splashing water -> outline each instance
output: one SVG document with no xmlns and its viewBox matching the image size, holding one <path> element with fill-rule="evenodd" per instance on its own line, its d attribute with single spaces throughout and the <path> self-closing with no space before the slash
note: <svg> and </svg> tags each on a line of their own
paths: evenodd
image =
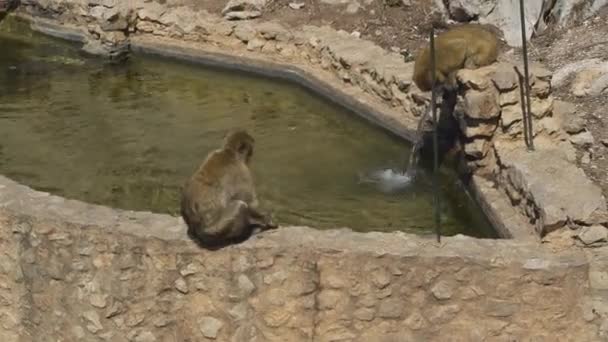
<svg viewBox="0 0 608 342">
<path fill-rule="evenodd" d="M 405 190 L 408 187 L 412 184 L 414 179 L 413 175 L 406 171 L 407 172 L 396 171 L 390 168 L 384 168 L 386 169 L 377 170 L 364 174 L 359 174 L 359 183 L 371 183 L 376 185 L 380 191 L 387 193 L 393 193 Z"/>
</svg>

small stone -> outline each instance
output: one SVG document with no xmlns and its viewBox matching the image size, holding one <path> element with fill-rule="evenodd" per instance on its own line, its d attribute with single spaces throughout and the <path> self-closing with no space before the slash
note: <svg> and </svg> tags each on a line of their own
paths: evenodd
<svg viewBox="0 0 608 342">
<path fill-rule="evenodd" d="M 599 141 L 602 142 L 600 143 L 606 147 L 608 147 L 608 139 L 603 139 Z"/>
<path fill-rule="evenodd" d="M 588 147 L 589 147 L 594 144 L 594 138 L 590 131 L 584 131 L 583 132 L 576 134 L 570 136 L 570 141 L 575 145 L 583 148 Z"/>
<path fill-rule="evenodd" d="M 479 91 L 471 90 L 466 92 L 464 104 L 465 108 L 465 115 L 471 118 L 478 119 L 489 119 L 497 117 L 501 112 L 498 103 L 498 98 L 495 89 L 491 88 L 485 91 Z"/>
<path fill-rule="evenodd" d="M 388 298 L 381 301 L 378 308 L 378 316 L 382 318 L 400 318 L 403 312 L 403 308 L 406 304 L 395 298 Z"/>
<path fill-rule="evenodd" d="M 229 315 L 236 321 L 245 319 L 247 315 L 248 311 L 248 307 L 247 303 L 243 302 L 236 305 L 228 311 Z"/>
<path fill-rule="evenodd" d="M 79 340 L 82 340 L 86 337 L 85 332 L 83 328 L 79 326 L 76 326 L 72 328 L 72 332 L 75 337 Z"/>
<path fill-rule="evenodd" d="M 289 312 L 282 308 L 278 308 L 266 313 L 264 316 L 264 320 L 266 324 L 270 327 L 274 328 L 279 327 L 284 324 L 289 320 L 290 316 Z"/>
<path fill-rule="evenodd" d="M 387 272 L 384 268 L 373 271 L 371 275 L 373 284 L 379 288 L 383 288 L 389 285 L 391 281 L 391 274 L 388 272 Z"/>
<path fill-rule="evenodd" d="M 248 41 L 247 46 L 247 50 L 251 51 L 255 51 L 259 50 L 264 46 L 265 42 L 264 40 L 256 38 L 253 39 Z"/>
<path fill-rule="evenodd" d="M 589 271 L 589 276 L 591 288 L 598 290 L 608 290 L 608 272 L 604 271 L 591 271 L 590 273 Z"/>
<path fill-rule="evenodd" d="M 323 278 L 321 282 L 323 285 L 327 285 L 330 288 L 334 289 L 338 289 L 346 287 L 347 284 L 343 277 L 337 274 L 329 274 Z"/>
<path fill-rule="evenodd" d="M 224 324 L 223 322 L 213 317 L 209 316 L 204 316 L 199 322 L 199 328 L 202 334 L 206 337 L 212 339 L 216 339 L 218 335 L 219 331 L 220 331 Z"/>
<path fill-rule="evenodd" d="M 143 322 L 145 318 L 145 314 L 142 312 L 130 312 L 129 314 L 128 312 L 125 322 L 125 324 L 130 327 L 134 327 L 139 325 Z"/>
<path fill-rule="evenodd" d="M 95 294 L 93 294 L 90 299 L 90 302 L 92 306 L 99 308 L 105 308 L 107 304 L 106 298 L 107 300 L 107 295 Z"/>
<path fill-rule="evenodd" d="M 427 325 L 426 320 L 419 312 L 413 312 L 404 322 L 404 324 L 409 328 L 413 330 L 419 330 L 423 328 Z"/>
<path fill-rule="evenodd" d="M 82 316 L 88 323 L 86 327 L 90 332 L 94 334 L 103 329 L 103 325 L 101 324 L 99 314 L 95 311 L 91 310 L 91 311 L 84 312 Z"/>
<path fill-rule="evenodd" d="M 439 300 L 444 300 L 449 299 L 451 298 L 453 293 L 451 288 L 449 284 L 445 281 L 441 281 L 431 288 L 431 291 L 435 298 Z"/>
<path fill-rule="evenodd" d="M 155 336 L 152 332 L 148 331 L 144 331 L 140 333 L 134 338 L 134 341 L 137 342 L 154 342 L 157 340 Z"/>
<path fill-rule="evenodd" d="M 184 294 L 188 293 L 189 290 L 186 281 L 182 278 L 178 278 L 174 283 L 176 290 Z"/>
<path fill-rule="evenodd" d="M 351 31 L 351 36 L 356 37 L 354 38 L 359 38 L 361 37 L 361 33 L 358 31 L 353 31 L 352 33 Z"/>
<path fill-rule="evenodd" d="M 508 317 L 512 315 L 518 311 L 519 307 L 517 303 L 510 302 L 505 300 L 492 299 L 488 299 L 486 303 L 485 311 L 487 315 L 494 317 Z"/>
<path fill-rule="evenodd" d="M 174 322 L 173 321 L 173 320 L 168 317 L 164 315 L 163 315 L 156 317 L 153 322 L 153 325 L 156 327 L 160 328 L 165 327 Z"/>
<path fill-rule="evenodd" d="M 121 302 L 119 301 L 113 301 L 106 311 L 105 316 L 106 318 L 110 318 L 115 316 L 123 312 L 123 306 Z"/>
<path fill-rule="evenodd" d="M 255 290 L 256 288 L 252 281 L 246 276 L 246 275 L 242 274 L 238 277 L 237 281 L 238 285 L 240 291 L 243 296 L 248 296 L 252 294 Z"/>
<path fill-rule="evenodd" d="M 448 322 L 454 318 L 461 309 L 457 304 L 453 304 L 451 305 L 442 305 L 431 309 L 427 315 L 429 321 L 434 324 L 443 324 Z"/>
<path fill-rule="evenodd" d="M 370 321 L 374 319 L 375 314 L 375 310 L 370 308 L 361 308 L 356 310 L 353 314 L 356 319 L 363 321 Z"/>
<path fill-rule="evenodd" d="M 249 42 L 250 40 L 254 39 L 255 35 L 256 35 L 256 31 L 250 24 L 246 23 L 241 23 L 234 28 L 234 36 L 238 39 L 245 43 Z"/>
<path fill-rule="evenodd" d="M 227 12 L 224 16 L 225 19 L 230 20 L 240 20 L 253 19 L 261 16 L 262 13 L 259 11 L 235 11 L 231 12 Z"/>
<path fill-rule="evenodd" d="M 295 10 L 298 10 L 304 7 L 305 5 L 305 3 L 297 3 L 293 2 L 288 4 L 289 7 Z"/>
<path fill-rule="evenodd" d="M 200 272 L 202 270 L 200 264 L 191 263 L 187 265 L 187 266 L 180 270 L 180 274 L 184 277 L 195 274 L 198 272 Z"/>
<path fill-rule="evenodd" d="M 518 80 L 517 75 L 515 71 L 511 65 L 504 63 L 500 63 L 497 67 L 492 77 L 492 80 L 498 89 L 502 92 L 513 90 L 518 84 Z"/>
<path fill-rule="evenodd" d="M 582 155 L 581 160 L 581 164 L 586 165 L 590 163 L 591 161 L 591 154 L 588 152 L 586 152 Z"/>
<path fill-rule="evenodd" d="M 361 5 L 357 2 L 351 2 L 347 5 L 346 9 L 346 13 L 350 14 L 354 14 L 358 12 L 361 7 Z"/>
<path fill-rule="evenodd" d="M 334 290 L 324 290 L 319 293 L 318 299 L 318 303 L 319 309 L 327 310 L 335 308 L 341 300 L 343 296 L 341 292 Z"/>
</svg>

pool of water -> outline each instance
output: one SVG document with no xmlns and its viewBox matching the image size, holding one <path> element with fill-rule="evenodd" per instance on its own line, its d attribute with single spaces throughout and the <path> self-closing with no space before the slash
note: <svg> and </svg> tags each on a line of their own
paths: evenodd
<svg viewBox="0 0 608 342">
<path fill-rule="evenodd" d="M 80 55 L 77 46 L 29 31 L 25 25 L 10 19 L 0 25 L 0 173 L 34 188 L 71 198 L 132 210 L 147 210 L 177 215 L 180 186 L 210 151 L 219 145 L 225 132 L 234 127 L 247 128 L 257 140 L 252 167 L 262 205 L 275 213 L 277 221 L 283 225 L 308 225 L 319 228 L 350 227 L 359 231 L 383 231 L 400 230 L 422 234 L 433 232 L 433 213 L 430 177 L 423 173 L 412 186 L 398 193 L 386 194 L 369 185 L 359 183 L 357 173 L 387 166 L 400 166 L 408 157 L 410 145 L 371 125 L 349 112 L 295 85 L 241 73 L 209 69 L 183 63 L 138 55 L 125 65 L 105 65 L 100 60 Z M 496 237 L 490 225 L 463 189 L 453 173 L 443 169 L 441 195 L 441 216 L 444 235 L 460 233 L 481 237 Z"/>
</svg>

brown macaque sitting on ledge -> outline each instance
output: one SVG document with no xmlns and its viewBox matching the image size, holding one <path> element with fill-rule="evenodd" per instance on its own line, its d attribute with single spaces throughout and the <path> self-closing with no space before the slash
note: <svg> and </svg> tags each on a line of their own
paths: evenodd
<svg viewBox="0 0 608 342">
<path fill-rule="evenodd" d="M 495 34 L 485 29 L 481 25 L 471 24 L 464 24 L 437 35 L 435 39 L 435 78 L 437 86 L 449 90 L 456 90 L 457 86 L 456 74 L 459 69 L 474 69 L 491 64 L 497 60 L 499 40 Z M 430 48 L 428 44 L 421 49 L 416 57 L 413 76 L 413 81 L 421 91 L 431 91 L 433 80 L 431 66 Z"/>
<path fill-rule="evenodd" d="M 244 130 L 235 130 L 226 135 L 223 147 L 209 153 L 203 163 L 185 184 L 182 191 L 181 204 L 181 214 L 188 227 L 188 235 L 202 247 L 209 249 L 217 249 L 232 243 L 242 242 L 252 235 L 255 229 L 264 230 L 278 228 L 269 215 L 263 214 L 258 210 L 258 201 L 252 176 L 249 168 L 249 164 L 254 148 L 254 138 Z"/>
</svg>

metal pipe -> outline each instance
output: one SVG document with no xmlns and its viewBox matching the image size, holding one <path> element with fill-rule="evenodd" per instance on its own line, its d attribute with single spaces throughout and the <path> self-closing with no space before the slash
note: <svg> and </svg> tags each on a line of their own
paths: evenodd
<svg viewBox="0 0 608 342">
<path fill-rule="evenodd" d="M 524 125 L 527 125 L 528 137 L 527 146 L 529 151 L 534 151 L 534 133 L 532 123 L 532 119 L 530 99 L 529 73 L 528 66 L 528 61 L 527 46 L 525 26 L 525 19 L 524 0 L 520 0 L 520 9 L 522 40 L 523 57 L 524 65 L 524 78 L 527 112 L 524 117 L 525 118 Z"/>
<path fill-rule="evenodd" d="M 434 27 L 431 27 L 430 40 L 430 48 L 431 68 L 432 78 L 431 101 L 431 108 L 434 128 L 433 137 L 433 192 L 434 212 L 435 230 L 437 238 L 437 242 L 441 242 L 440 225 L 440 213 L 439 190 L 438 167 L 439 163 L 438 150 L 438 122 L 436 108 L 436 59 L 434 39 Z"/>
</svg>

